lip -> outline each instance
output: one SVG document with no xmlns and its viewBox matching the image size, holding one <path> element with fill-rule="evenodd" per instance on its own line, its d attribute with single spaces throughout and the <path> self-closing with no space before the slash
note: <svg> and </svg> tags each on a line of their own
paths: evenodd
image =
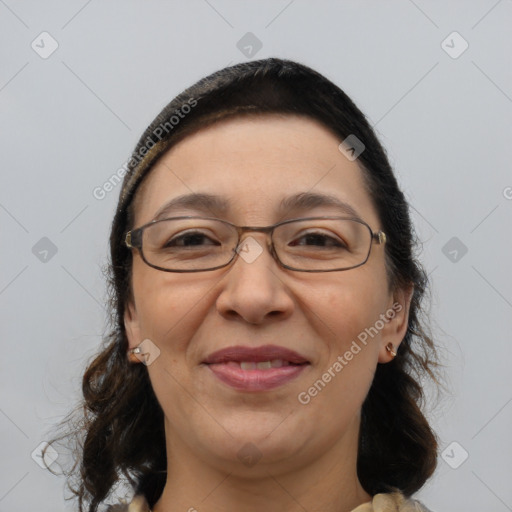
<svg viewBox="0 0 512 512">
<path fill-rule="evenodd" d="M 211 354 L 204 362 L 215 377 L 231 387 L 241 391 L 266 391 L 283 385 L 299 376 L 310 364 L 308 360 L 296 352 L 286 348 L 273 345 L 266 345 L 259 347 L 251 347 L 235 346 L 222 349 Z M 267 369 L 256 369 L 244 370 L 236 363 L 245 362 L 260 362 L 278 360 L 286 361 L 289 365 Z"/>
<path fill-rule="evenodd" d="M 256 362 L 261 362 L 270 360 L 281 359 L 289 362 L 293 364 L 299 364 L 310 363 L 307 359 L 298 353 L 292 350 L 274 345 L 265 345 L 258 347 L 232 346 L 217 351 L 209 355 L 203 362 L 207 364 L 225 363 L 230 361 L 239 362 L 247 361 Z"/>
</svg>

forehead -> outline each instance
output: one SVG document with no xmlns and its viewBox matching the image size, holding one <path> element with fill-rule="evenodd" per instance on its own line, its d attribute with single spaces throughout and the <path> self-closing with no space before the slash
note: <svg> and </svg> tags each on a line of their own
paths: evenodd
<svg viewBox="0 0 512 512">
<path fill-rule="evenodd" d="M 158 161 L 137 192 L 135 202 L 135 226 L 151 221 L 162 207 L 175 197 L 194 194 L 205 194 L 219 196 L 227 206 L 224 212 L 230 221 L 249 224 L 275 222 L 286 198 L 304 193 L 327 195 L 351 205 L 371 226 L 377 226 L 378 218 L 365 184 L 362 170 L 356 161 L 350 161 L 337 149 L 342 140 L 318 121 L 301 116 L 274 114 L 261 114 L 225 119 L 189 135 L 166 152 Z M 190 210 L 188 206 L 172 213 L 187 214 Z M 302 201 L 303 210 L 307 210 L 307 202 Z"/>
</svg>

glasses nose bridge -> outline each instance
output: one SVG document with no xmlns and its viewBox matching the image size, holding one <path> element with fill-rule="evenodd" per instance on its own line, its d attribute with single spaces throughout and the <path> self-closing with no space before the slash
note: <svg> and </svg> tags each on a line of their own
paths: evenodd
<svg viewBox="0 0 512 512">
<path fill-rule="evenodd" d="M 242 238 L 245 233 L 257 232 L 266 234 L 266 245 L 268 246 L 270 254 L 276 259 L 279 260 L 274 246 L 273 238 L 272 237 L 274 230 L 277 226 L 275 224 L 270 226 L 233 226 L 236 228 L 238 237 L 237 243 L 237 247 L 241 246 L 242 242 Z"/>
<path fill-rule="evenodd" d="M 238 242 L 241 242 L 242 237 L 245 233 L 254 232 L 259 232 L 267 234 L 267 238 L 270 238 L 272 244 L 272 235 L 274 230 L 276 226 L 272 225 L 270 226 L 235 226 L 237 230 L 238 238 Z"/>
</svg>

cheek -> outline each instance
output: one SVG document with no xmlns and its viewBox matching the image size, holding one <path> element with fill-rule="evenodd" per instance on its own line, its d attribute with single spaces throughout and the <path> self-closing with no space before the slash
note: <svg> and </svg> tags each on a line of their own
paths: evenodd
<svg viewBox="0 0 512 512">
<path fill-rule="evenodd" d="M 386 294 L 375 286 L 375 280 L 371 273 L 340 277 L 335 281 L 320 287 L 318 293 L 310 292 L 308 296 L 308 307 L 314 312 L 310 317 L 310 325 L 314 325 L 318 339 L 322 341 L 325 349 L 318 363 L 316 371 L 302 397 L 304 401 L 308 401 L 312 418 L 322 416 L 332 424 L 332 434 L 359 410 L 370 388 L 378 361 L 379 346 L 378 342 L 379 334 L 372 337 L 367 335 L 367 329 L 373 326 L 385 309 Z"/>
<path fill-rule="evenodd" d="M 141 335 L 150 339 L 158 345 L 169 345 L 169 340 L 172 340 L 173 351 L 177 351 L 183 348 L 191 331 L 196 329 L 207 308 L 209 287 L 196 276 L 190 276 L 176 275 L 151 269 L 146 266 L 142 267 L 134 265 L 133 280 L 134 293 L 136 300 Z"/>
<path fill-rule="evenodd" d="M 337 350 L 341 350 L 367 328 L 373 325 L 381 313 L 385 312 L 386 302 L 385 290 L 380 286 L 376 286 L 377 278 L 371 270 L 367 271 L 362 267 L 359 272 L 355 269 L 351 270 L 352 274 L 340 275 L 327 281 L 320 286 L 311 286 L 307 293 L 302 294 L 307 302 L 306 306 L 313 311 L 317 318 L 316 324 L 324 327 L 324 331 L 330 332 L 331 345 L 335 345 Z"/>
<path fill-rule="evenodd" d="M 388 298 L 386 287 L 378 285 L 381 275 L 369 266 L 351 270 L 352 273 L 338 276 L 337 280 L 323 287 L 322 293 L 310 299 L 312 305 L 316 303 L 316 311 L 321 320 L 318 325 L 324 324 L 329 328 L 324 330 L 324 339 L 328 348 L 327 355 L 319 366 L 318 378 L 324 382 L 328 381 L 314 407 L 329 407 L 329 415 L 334 422 L 341 421 L 347 411 L 355 411 L 360 407 L 371 385 L 378 361 L 380 332 L 372 331 L 381 314 L 385 312 Z M 327 404 L 336 404 L 332 411 Z"/>
</svg>

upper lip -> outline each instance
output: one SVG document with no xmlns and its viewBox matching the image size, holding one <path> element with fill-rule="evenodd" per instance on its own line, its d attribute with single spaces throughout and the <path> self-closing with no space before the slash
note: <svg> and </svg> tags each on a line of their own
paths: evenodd
<svg viewBox="0 0 512 512">
<path fill-rule="evenodd" d="M 285 361 L 295 364 L 301 364 L 310 362 L 305 357 L 292 350 L 274 345 L 266 345 L 257 347 L 235 346 L 228 347 L 214 352 L 207 357 L 203 362 L 207 364 L 225 363 L 230 361 L 239 362 L 261 362 L 275 360 L 279 359 Z"/>
</svg>

